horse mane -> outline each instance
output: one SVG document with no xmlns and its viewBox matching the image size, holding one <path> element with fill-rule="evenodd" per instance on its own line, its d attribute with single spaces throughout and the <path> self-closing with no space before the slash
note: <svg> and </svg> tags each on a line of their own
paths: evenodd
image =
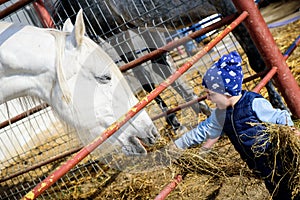
<svg viewBox="0 0 300 200">
<path fill-rule="evenodd" d="M 56 57 L 55 63 L 56 67 L 57 77 L 60 89 L 61 89 L 62 93 L 62 100 L 69 104 L 71 101 L 71 95 L 70 90 L 67 83 L 64 72 L 62 64 L 62 59 L 64 56 L 64 52 L 66 40 L 66 36 L 67 34 L 68 33 L 55 30 L 48 30 L 50 34 L 54 36 L 56 45 L 56 53 L 55 57 Z"/>
<path fill-rule="evenodd" d="M 66 44 L 66 38 L 68 34 L 71 34 L 69 32 L 65 32 L 54 29 L 48 29 L 47 31 L 52 35 L 54 36 L 56 45 L 56 56 L 55 54 L 56 59 L 55 61 L 57 76 L 59 86 L 62 92 L 62 98 L 65 102 L 69 104 L 71 101 L 71 93 L 65 77 L 66 77 L 64 73 L 62 62 L 62 58 L 64 57 L 64 51 Z M 83 41 L 82 45 L 86 45 L 88 47 L 86 48 L 92 47 L 94 48 L 96 44 L 91 40 L 87 37 L 83 37 Z"/>
</svg>

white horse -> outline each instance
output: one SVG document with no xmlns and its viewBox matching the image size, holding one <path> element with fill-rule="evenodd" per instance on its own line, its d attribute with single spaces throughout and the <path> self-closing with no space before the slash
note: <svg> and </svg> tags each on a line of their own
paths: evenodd
<svg viewBox="0 0 300 200">
<path fill-rule="evenodd" d="M 0 103 L 22 96 L 36 96 L 47 102 L 66 123 L 76 128 L 81 134 L 81 138 L 85 144 L 91 141 L 138 102 L 118 68 L 110 57 L 95 43 L 85 35 L 85 26 L 83 20 L 82 10 L 77 15 L 75 26 L 68 19 L 65 23 L 62 32 L 54 29 L 43 29 L 31 26 L 25 26 L 2 22 L 0 24 Z M 145 154 L 146 150 L 142 144 L 149 145 L 153 145 L 159 136 L 157 130 L 146 111 L 144 109 L 119 130 L 100 147 L 101 150 L 110 150 L 118 144 L 128 154 Z"/>
</svg>

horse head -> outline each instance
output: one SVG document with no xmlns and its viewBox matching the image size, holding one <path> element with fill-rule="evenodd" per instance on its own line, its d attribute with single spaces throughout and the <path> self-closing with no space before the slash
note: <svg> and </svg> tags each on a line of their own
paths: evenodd
<svg viewBox="0 0 300 200">
<path fill-rule="evenodd" d="M 138 102 L 122 74 L 116 65 L 106 52 L 90 39 L 85 36 L 85 28 L 82 11 L 78 13 L 74 27 L 69 19 L 64 23 L 63 32 L 65 35 L 65 40 L 60 41 L 59 37 L 56 37 L 58 47 L 56 55 L 56 60 L 57 84 L 53 92 L 51 104 L 62 117 L 68 122 L 77 128 L 81 132 L 80 137 L 85 143 L 91 141 L 110 125 L 123 115 L 134 105 Z M 141 144 L 153 145 L 158 136 L 157 130 L 146 111 L 142 110 L 107 141 L 99 148 L 107 150 L 116 145 L 122 146 L 123 150 L 129 154 L 142 154 L 146 153 L 145 147 Z"/>
<path fill-rule="evenodd" d="M 138 102 L 125 79 L 116 65 L 103 49 L 89 38 L 85 36 L 85 28 L 82 11 L 80 11 L 77 16 L 74 27 L 69 20 L 65 23 L 64 30 L 60 31 L 53 29 L 42 29 L 30 26 L 18 26 L 8 23 L 1 23 L 0 26 L 0 96 L 1 103 L 11 99 L 26 95 L 37 96 L 47 102 L 56 112 L 61 119 L 77 129 L 81 139 L 85 145 L 92 141 Z M 144 145 L 150 145 L 154 143 L 158 136 L 158 132 L 152 121 L 144 109 L 138 113 L 112 136 L 100 146 L 100 150 L 112 150 L 112 147 L 120 146 L 127 154 L 145 154 L 146 152 Z"/>
</svg>

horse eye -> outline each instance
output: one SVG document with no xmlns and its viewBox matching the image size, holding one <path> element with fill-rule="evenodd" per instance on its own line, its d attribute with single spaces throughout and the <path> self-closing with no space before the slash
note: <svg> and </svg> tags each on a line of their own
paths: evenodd
<svg viewBox="0 0 300 200">
<path fill-rule="evenodd" d="M 104 75 L 96 77 L 95 75 L 95 77 L 96 81 L 101 84 L 106 84 L 111 80 L 111 76 L 107 74 Z"/>
</svg>

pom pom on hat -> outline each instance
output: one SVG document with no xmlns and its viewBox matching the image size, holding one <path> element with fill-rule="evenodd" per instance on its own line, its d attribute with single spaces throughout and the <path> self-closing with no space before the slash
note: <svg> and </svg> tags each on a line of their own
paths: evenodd
<svg viewBox="0 0 300 200">
<path fill-rule="evenodd" d="M 242 60 L 239 54 L 235 51 L 223 56 L 216 62 L 210 67 L 204 75 L 202 85 L 208 89 L 218 93 L 227 95 L 232 96 L 237 96 L 241 94 L 242 88 L 243 74 L 241 64 Z"/>
</svg>

